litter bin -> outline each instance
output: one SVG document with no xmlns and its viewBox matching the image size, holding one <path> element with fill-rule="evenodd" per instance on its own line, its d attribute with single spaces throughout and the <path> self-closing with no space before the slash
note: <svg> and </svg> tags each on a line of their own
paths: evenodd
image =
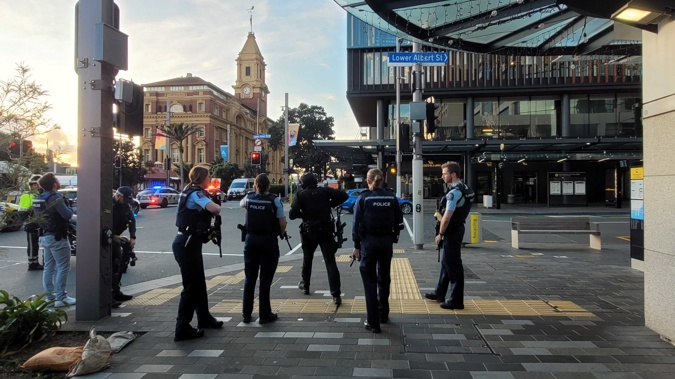
<svg viewBox="0 0 675 379">
<path fill-rule="evenodd" d="M 465 244 L 476 244 L 482 242 L 482 215 L 478 212 L 470 212 L 470 213 L 466 220 L 465 227 L 465 231 L 462 243 Z"/>
<path fill-rule="evenodd" d="M 510 204 L 514 204 L 515 202 L 516 195 L 514 194 L 508 194 L 507 197 L 507 203 Z"/>
<path fill-rule="evenodd" d="M 491 195 L 483 195 L 483 204 L 484 208 L 492 208 L 493 204 L 493 199 Z"/>
</svg>

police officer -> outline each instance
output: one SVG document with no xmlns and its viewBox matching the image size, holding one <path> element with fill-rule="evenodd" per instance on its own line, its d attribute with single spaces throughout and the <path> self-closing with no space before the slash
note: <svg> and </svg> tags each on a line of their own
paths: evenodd
<svg viewBox="0 0 675 379">
<path fill-rule="evenodd" d="M 442 164 L 442 180 L 449 185 L 447 193 L 440 199 L 438 212 L 442 215 L 435 239 L 437 245 L 442 243 L 442 262 L 440 276 L 434 292 L 425 294 L 425 298 L 441 302 L 440 307 L 446 309 L 464 309 L 464 273 L 461 255 L 461 247 L 465 229 L 464 222 L 469 213 L 474 195 L 473 191 L 460 180 L 461 169 L 459 163 L 450 161 Z M 446 294 L 450 285 L 450 295 L 446 302 Z"/>
<path fill-rule="evenodd" d="M 320 246 L 327 270 L 330 292 L 336 305 L 341 305 L 341 291 L 340 274 L 336 263 L 335 254 L 339 245 L 334 238 L 334 225 L 331 218 L 331 208 L 338 206 L 348 199 L 348 195 L 344 192 L 328 187 L 317 187 L 317 180 L 313 173 L 306 173 L 301 178 L 301 185 L 303 189 L 294 199 L 289 214 L 291 220 L 298 218 L 302 219 L 300 230 L 303 254 L 302 279 L 297 286 L 307 294 L 309 294 L 313 258 L 316 248 Z"/>
<path fill-rule="evenodd" d="M 202 244 L 209 241 L 210 226 L 212 217 L 220 214 L 221 206 L 212 200 L 207 190 L 210 182 L 209 170 L 202 166 L 195 166 L 190 170 L 189 177 L 190 181 L 181 194 L 178 206 L 176 221 L 178 232 L 172 244 L 172 250 L 175 258 L 180 268 L 183 286 L 180 298 L 175 330 L 174 341 L 182 341 L 202 337 L 204 333 L 203 329 L 208 328 L 217 329 L 222 328 L 223 323 L 211 315 L 209 311 L 202 253 Z M 193 328 L 190 323 L 196 311 L 198 322 L 198 328 Z"/>
<path fill-rule="evenodd" d="M 279 259 L 279 250 L 277 236 L 285 236 L 287 223 L 282 205 L 279 198 L 272 194 L 268 193 L 270 186 L 270 180 L 266 174 L 259 174 L 254 181 L 254 188 L 256 192 L 247 195 L 240 201 L 240 206 L 246 209 L 246 233 L 244 249 L 245 271 L 245 277 L 243 297 L 243 323 L 251 322 L 254 301 L 255 285 L 259 274 L 260 278 L 259 293 L 259 325 L 277 321 L 278 315 L 272 312 L 270 301 L 270 289 Z"/>
<path fill-rule="evenodd" d="M 134 249 L 136 242 L 136 226 L 135 219 L 132 207 L 134 201 L 133 196 L 133 190 L 127 186 L 123 186 L 118 188 L 113 197 L 113 214 L 112 231 L 113 235 L 112 252 L 112 267 L 113 271 L 112 286 L 112 296 L 113 300 L 111 306 L 114 308 L 119 307 L 120 302 L 130 300 L 133 296 L 122 293 L 120 289 L 120 284 L 122 273 L 122 251 L 124 242 L 121 235 L 128 228 L 130 237 L 129 240 L 129 248 Z"/>
<path fill-rule="evenodd" d="M 24 224 L 24 229 L 27 236 L 28 271 L 38 270 L 42 270 L 45 268 L 39 262 L 39 229 L 37 223 L 33 221 L 34 215 L 32 202 L 35 197 L 40 194 L 38 182 L 40 175 L 32 176 L 29 182 L 30 190 L 20 196 L 18 215 L 20 219 Z"/>
<path fill-rule="evenodd" d="M 38 240 L 44 251 L 43 289 L 47 294 L 46 300 L 55 300 L 54 307 L 64 307 L 76 304 L 76 299 L 67 295 L 66 288 L 70 265 L 71 251 L 67 236 L 70 221 L 75 218 L 72 210 L 65 204 L 64 199 L 58 191 L 61 187 L 54 173 L 50 172 L 43 175 L 38 181 L 39 186 L 45 191 L 33 199 L 33 209 L 42 235 Z"/>
<path fill-rule="evenodd" d="M 384 176 L 380 169 L 370 169 L 367 175 L 368 190 L 362 192 L 354 207 L 353 226 L 352 236 L 354 243 L 353 256 L 360 261 L 360 271 L 364 287 L 367 315 L 364 327 L 374 333 L 381 333 L 380 324 L 388 322 L 389 317 L 390 271 L 391 262 L 393 257 L 393 243 L 397 242 L 403 221 L 403 215 L 394 193 L 382 187 Z"/>
</svg>

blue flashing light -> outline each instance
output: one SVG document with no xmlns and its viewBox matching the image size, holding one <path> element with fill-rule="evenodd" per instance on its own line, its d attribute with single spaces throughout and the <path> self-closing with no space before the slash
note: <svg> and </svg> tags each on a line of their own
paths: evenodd
<svg viewBox="0 0 675 379">
<path fill-rule="evenodd" d="M 162 186 L 154 186 L 153 189 L 158 189 L 162 188 Z"/>
</svg>

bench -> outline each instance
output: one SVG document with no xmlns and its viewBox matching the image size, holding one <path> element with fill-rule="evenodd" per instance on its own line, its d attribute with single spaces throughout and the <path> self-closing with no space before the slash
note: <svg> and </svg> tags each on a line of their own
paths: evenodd
<svg viewBox="0 0 675 379">
<path fill-rule="evenodd" d="M 519 216 L 511 218 L 511 233 L 512 247 L 519 250 L 519 234 L 589 234 L 590 240 L 590 246 L 592 249 L 601 250 L 601 235 L 598 223 L 590 222 L 589 217 L 532 217 Z"/>
</svg>

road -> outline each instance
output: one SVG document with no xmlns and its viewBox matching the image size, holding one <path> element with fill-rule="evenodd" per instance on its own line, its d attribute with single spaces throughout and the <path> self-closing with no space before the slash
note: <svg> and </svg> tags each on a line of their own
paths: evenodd
<svg viewBox="0 0 675 379">
<path fill-rule="evenodd" d="M 147 208 L 141 211 L 137 221 L 137 245 L 135 250 L 139 260 L 122 278 L 123 291 L 125 285 L 137 284 L 180 274 L 171 251 L 171 243 L 176 231 L 174 224 L 176 207 L 170 206 L 166 208 Z M 25 298 L 33 294 L 42 293 L 42 271 L 27 271 L 26 247 L 26 236 L 23 231 L 0 233 L 0 288 L 20 298 Z M 218 247 L 211 243 L 203 246 L 205 268 L 207 269 L 243 263 L 243 244 L 240 240 L 240 232 L 235 226 L 244 221 L 244 210 L 238 207 L 238 201 L 225 202 L 222 214 L 223 224 L 223 257 L 219 258 Z M 614 215 L 610 216 L 594 216 L 593 221 L 601 222 L 601 230 L 603 234 L 603 246 L 627 243 L 623 237 L 629 235 L 629 220 L 627 216 Z M 483 239 L 487 241 L 506 242 L 510 241 L 510 230 L 509 215 L 483 215 L 482 222 Z M 426 249 L 433 250 L 434 221 L 431 215 L 434 210 L 426 210 L 425 215 L 424 240 Z M 299 220 L 290 220 L 288 229 L 292 248 L 290 254 L 300 254 Z M 397 247 L 407 249 L 412 249 L 412 240 L 408 234 L 412 229 L 412 215 L 405 216 L 406 228 Z M 550 242 L 572 242 L 585 243 L 587 236 L 547 236 Z M 78 260 L 74 256 L 71 260 L 72 269 L 68 281 L 68 293 L 75 295 L 75 270 Z M 342 218 L 346 223 L 345 236 L 350 239 L 345 243 L 344 248 L 351 247 L 352 214 L 344 214 Z M 289 249 L 284 240 L 279 242 L 280 250 L 282 255 L 288 254 Z M 285 211 L 288 212 L 288 204 L 284 204 Z"/>
</svg>

